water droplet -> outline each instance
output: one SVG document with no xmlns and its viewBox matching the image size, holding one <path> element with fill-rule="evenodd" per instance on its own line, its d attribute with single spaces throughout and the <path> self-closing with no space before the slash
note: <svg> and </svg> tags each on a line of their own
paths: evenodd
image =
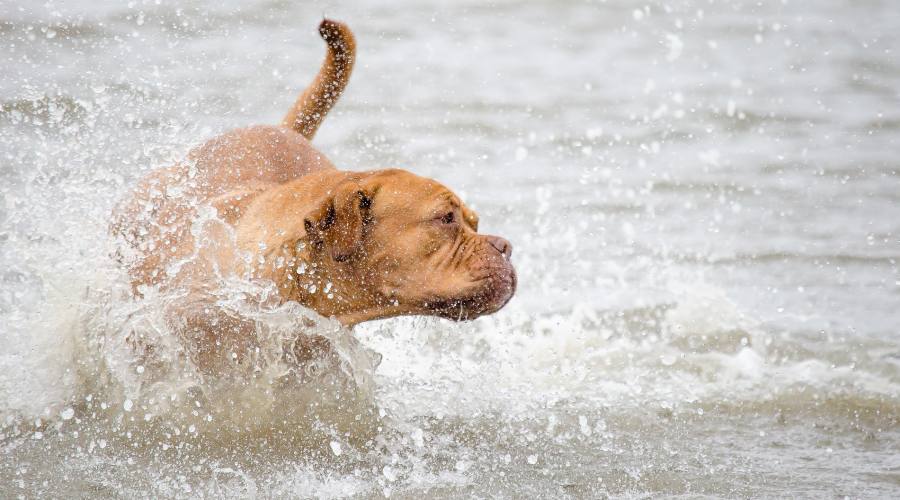
<svg viewBox="0 0 900 500">
<path fill-rule="evenodd" d="M 420 448 L 424 446 L 424 434 L 421 428 L 416 428 L 411 435 L 413 441 L 416 446 Z"/>
<path fill-rule="evenodd" d="M 528 151 L 525 147 L 520 146 L 516 148 L 515 153 L 515 160 L 518 161 L 522 161 L 526 159 L 528 155 Z"/>
<path fill-rule="evenodd" d="M 592 430 L 588 424 L 588 420 L 586 416 L 581 415 L 578 417 L 579 423 L 579 427 L 582 434 L 586 436 L 590 436 L 592 434 Z"/>
</svg>

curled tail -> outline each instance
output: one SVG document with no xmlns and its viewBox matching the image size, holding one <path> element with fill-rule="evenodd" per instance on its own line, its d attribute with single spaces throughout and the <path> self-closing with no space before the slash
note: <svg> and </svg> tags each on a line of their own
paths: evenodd
<svg viewBox="0 0 900 500">
<path fill-rule="evenodd" d="M 319 33 L 326 42 L 328 49 L 326 57 L 314 80 L 297 99 L 293 107 L 283 119 L 282 125 L 291 128 L 308 139 L 312 138 L 326 115 L 340 96 L 346 86 L 354 64 L 356 46 L 354 37 L 351 31 L 345 24 L 324 18 L 319 27 Z"/>
</svg>

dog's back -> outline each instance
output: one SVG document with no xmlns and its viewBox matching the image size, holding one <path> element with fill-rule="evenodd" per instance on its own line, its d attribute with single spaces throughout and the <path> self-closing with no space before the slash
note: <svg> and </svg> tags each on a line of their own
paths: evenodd
<svg viewBox="0 0 900 500">
<path fill-rule="evenodd" d="M 233 224 L 256 194 L 276 185 L 296 179 L 314 171 L 334 168 L 330 161 L 308 143 L 345 88 L 351 72 L 355 56 L 355 41 L 351 32 L 345 25 L 325 19 L 318 29 L 328 46 L 326 58 L 315 79 L 304 91 L 279 126 L 258 126 L 235 130 L 214 138 L 190 152 L 186 160 L 168 168 L 153 171 L 141 180 L 133 193 L 114 212 L 110 233 L 124 241 L 118 255 L 128 265 L 134 285 L 156 285 L 170 277 L 166 270 L 170 263 L 190 254 L 196 247 L 191 228 L 202 206 L 210 206 L 216 209 L 220 219 Z"/>
</svg>

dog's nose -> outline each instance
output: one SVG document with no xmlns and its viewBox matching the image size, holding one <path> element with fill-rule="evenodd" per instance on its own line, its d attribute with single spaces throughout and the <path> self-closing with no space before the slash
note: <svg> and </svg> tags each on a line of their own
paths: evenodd
<svg viewBox="0 0 900 500">
<path fill-rule="evenodd" d="M 495 249 L 508 258 L 511 256 L 512 251 L 512 247 L 511 243 L 507 240 L 501 237 L 493 236 L 487 236 L 488 241 Z"/>
</svg>

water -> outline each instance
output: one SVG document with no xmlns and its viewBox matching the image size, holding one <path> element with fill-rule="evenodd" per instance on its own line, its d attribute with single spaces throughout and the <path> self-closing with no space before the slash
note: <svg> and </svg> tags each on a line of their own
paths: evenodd
<svg viewBox="0 0 900 500">
<path fill-rule="evenodd" d="M 900 495 L 900 165 L 900 43 L 900 13 L 892 1 L 674 2 L 394 2 L 380 6 L 272 1 L 102 4 L 80 1 L 0 5 L 0 325 L 0 496 L 433 497 L 641 497 L 665 495 L 729 497 L 895 497 Z M 348 92 L 316 137 L 316 145 L 343 169 L 401 166 L 447 183 L 480 213 L 483 229 L 512 239 L 520 279 L 518 295 L 501 313 L 467 324 L 411 317 L 363 325 L 352 333 L 299 307 L 286 306 L 256 313 L 273 350 L 295 327 L 314 328 L 339 346 L 337 355 L 307 374 L 292 374 L 263 352 L 259 376 L 213 382 L 195 372 L 168 335 L 163 310 L 179 297 L 160 295 L 130 302 L 122 275 L 109 260 L 106 232 L 109 210 L 143 172 L 181 157 L 194 143 L 238 125 L 277 122 L 317 69 L 324 50 L 314 31 L 322 13 L 347 21 L 357 33 L 361 52 Z M 224 301 L 240 309 L 247 284 L 235 283 Z M 158 347 L 150 354 L 134 347 L 136 337 Z"/>
</svg>

